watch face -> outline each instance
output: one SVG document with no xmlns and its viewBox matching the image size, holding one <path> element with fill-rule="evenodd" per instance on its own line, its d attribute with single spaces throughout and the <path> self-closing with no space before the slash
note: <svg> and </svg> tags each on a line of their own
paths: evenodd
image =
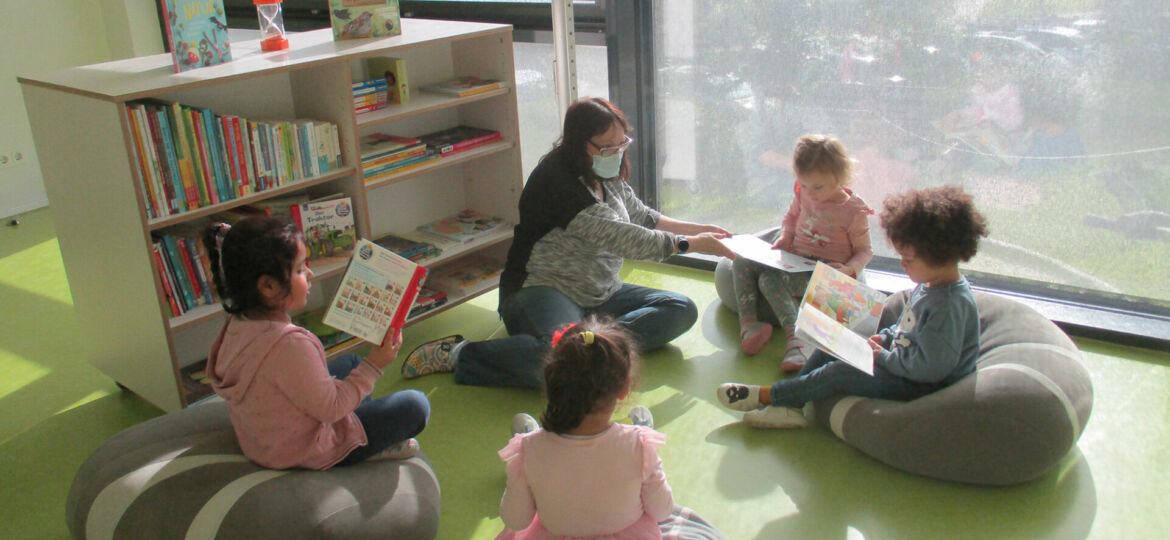
<svg viewBox="0 0 1170 540">
<path fill-rule="evenodd" d="M 684 238 L 679 240 L 678 246 L 679 250 L 678 249 L 679 253 L 686 253 L 689 249 L 689 241 Z"/>
</svg>

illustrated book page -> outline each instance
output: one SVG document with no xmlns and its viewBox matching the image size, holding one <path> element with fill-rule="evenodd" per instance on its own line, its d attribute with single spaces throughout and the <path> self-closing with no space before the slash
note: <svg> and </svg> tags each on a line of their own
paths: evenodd
<svg viewBox="0 0 1170 540">
<path fill-rule="evenodd" d="M 802 304 L 795 325 L 795 335 L 801 339 L 868 374 L 873 376 L 873 351 L 866 339 L 853 332 L 810 304 Z"/>
<path fill-rule="evenodd" d="M 392 252 L 365 239 L 360 239 L 336 294 L 328 309 L 324 319 L 325 324 L 374 344 L 380 344 L 389 328 L 402 328 L 412 305 L 427 274 L 427 269 L 397 255 Z"/>
<path fill-rule="evenodd" d="M 887 295 L 869 287 L 824 263 L 818 263 L 813 272 L 801 303 L 810 305 L 836 321 L 844 325 L 862 337 L 869 337 L 876 333 Z"/>
</svg>

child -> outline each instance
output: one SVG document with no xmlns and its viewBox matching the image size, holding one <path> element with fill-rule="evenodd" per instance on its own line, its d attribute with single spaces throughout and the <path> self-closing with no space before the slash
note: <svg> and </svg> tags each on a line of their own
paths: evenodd
<svg viewBox="0 0 1170 540">
<path fill-rule="evenodd" d="M 518 414 L 512 423 L 516 434 L 499 455 L 506 462 L 507 486 L 500 504 L 500 514 L 507 528 L 496 539 L 563 537 L 660 538 L 658 523 L 671 515 L 673 500 L 656 448 L 665 442 L 665 436 L 653 430 L 649 410 L 640 406 L 630 413 L 636 425 L 614 423 L 611 418 L 618 402 L 629 394 L 638 357 L 632 337 L 619 324 L 589 318 L 555 334 L 550 360 L 544 370 L 548 402 L 542 418 L 544 430 L 527 414 Z"/>
<path fill-rule="evenodd" d="M 872 257 L 868 218 L 874 211 L 846 187 L 852 182 L 851 162 L 842 143 L 830 135 L 805 135 L 798 140 L 793 159 L 795 197 L 783 219 L 781 234 L 772 247 L 820 260 L 856 278 Z M 798 300 L 808 286 L 810 272 L 788 273 L 739 257 L 733 261 L 734 286 L 739 310 L 742 350 L 749 355 L 755 355 L 772 336 L 772 324 L 757 319 L 757 298 L 762 295 L 772 308 L 788 340 L 781 367 L 784 372 L 798 371 L 805 363 L 803 344 L 793 333 Z"/>
<path fill-rule="evenodd" d="M 259 465 L 275 469 L 299 468 L 320 469 L 357 463 L 367 459 L 401 459 L 417 454 L 418 446 L 412 437 L 423 431 L 429 416 L 429 403 L 423 393 L 411 389 L 373 400 L 368 397 L 383 368 L 394 360 L 401 345 L 401 334 L 388 332 L 383 344 L 372 349 L 364 362 L 355 355 L 342 356 L 327 365 L 324 350 L 316 336 L 292 323 L 288 313 L 305 308 L 314 273 L 306 266 L 306 248 L 302 234 L 290 223 L 263 215 L 244 218 L 233 226 L 221 223 L 211 225 L 204 236 L 215 285 L 229 317 L 212 346 L 205 368 L 214 391 L 227 401 L 232 424 L 243 453 Z"/>
<path fill-rule="evenodd" d="M 819 350 L 814 353 L 797 378 L 778 381 L 768 388 L 727 382 L 718 388 L 718 399 L 729 408 L 746 411 L 744 419 L 750 426 L 768 428 L 803 427 L 806 422 L 800 408 L 807 402 L 838 394 L 908 401 L 946 387 L 974 371 L 979 348 L 980 320 L 971 288 L 957 266 L 975 255 L 980 237 L 988 235 L 985 217 L 976 210 L 971 197 L 955 185 L 894 194 L 886 199 L 880 219 L 908 277 L 918 285 L 911 291 L 898 322 L 868 339 L 874 355 L 873 377 Z"/>
</svg>

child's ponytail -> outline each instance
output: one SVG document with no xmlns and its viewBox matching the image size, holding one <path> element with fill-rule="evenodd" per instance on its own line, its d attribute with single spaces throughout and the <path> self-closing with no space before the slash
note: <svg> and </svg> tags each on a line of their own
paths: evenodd
<svg viewBox="0 0 1170 540">
<path fill-rule="evenodd" d="M 232 226 L 222 223 L 212 223 L 204 230 L 203 241 L 208 254 L 214 282 L 224 310 L 231 314 L 258 314 L 270 309 L 258 288 L 259 277 L 267 276 L 272 278 L 287 291 L 290 286 L 291 272 L 302 240 L 300 232 L 289 222 L 264 215 L 246 217 Z"/>
<path fill-rule="evenodd" d="M 597 407 L 617 398 L 633 375 L 633 369 L 637 361 L 637 352 L 633 339 L 623 327 L 611 321 L 603 321 L 590 317 L 560 332 L 555 336 L 550 359 L 544 370 L 547 399 L 547 405 L 540 421 L 545 430 L 556 433 L 566 433 L 578 427 L 584 418 Z"/>
</svg>

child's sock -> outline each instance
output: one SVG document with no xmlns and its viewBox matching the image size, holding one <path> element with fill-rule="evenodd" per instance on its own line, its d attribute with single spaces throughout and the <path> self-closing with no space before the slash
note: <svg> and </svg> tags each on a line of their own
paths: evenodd
<svg viewBox="0 0 1170 540">
<path fill-rule="evenodd" d="M 782 360 L 781 367 L 782 372 L 786 373 L 790 373 L 798 371 L 804 366 L 807 359 L 804 350 L 805 343 L 794 335 L 794 329 L 786 326 L 785 331 L 787 341 L 784 355 Z"/>
<path fill-rule="evenodd" d="M 755 355 L 767 343 L 771 336 L 773 329 L 771 324 L 765 322 L 755 321 L 741 321 L 741 348 L 747 355 Z"/>
<path fill-rule="evenodd" d="M 744 422 L 751 427 L 770 429 L 804 428 L 808 423 L 801 409 L 778 406 L 770 406 L 764 408 L 744 413 Z"/>
<path fill-rule="evenodd" d="M 720 402 L 725 406 L 734 410 L 749 411 L 756 409 L 762 406 L 760 399 L 760 386 L 752 385 L 746 385 L 738 383 L 724 383 L 717 388 L 717 396 Z"/>
</svg>

